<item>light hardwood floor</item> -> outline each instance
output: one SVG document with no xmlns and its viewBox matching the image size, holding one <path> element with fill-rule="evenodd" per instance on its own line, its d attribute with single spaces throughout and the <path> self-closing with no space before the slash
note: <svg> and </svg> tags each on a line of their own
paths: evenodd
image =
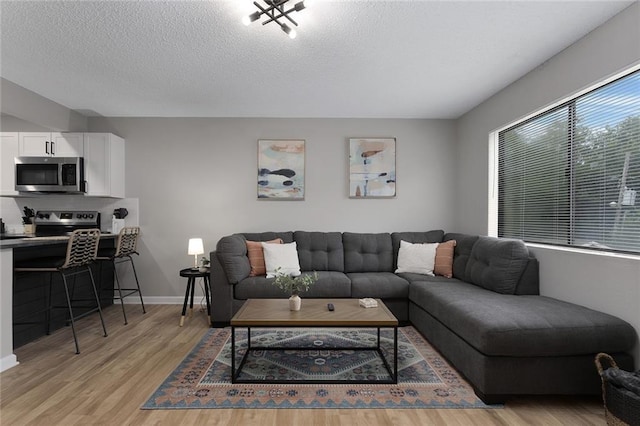
<svg viewBox="0 0 640 426">
<path fill-rule="evenodd" d="M 15 350 L 21 364 L 0 374 L 0 422 L 1 426 L 18 425 L 276 425 L 368 425 L 605 425 L 602 403 L 596 398 L 520 398 L 509 401 L 503 409 L 473 410 L 439 409 L 430 410 L 398 409 L 313 409 L 301 410 L 287 409 L 275 410 L 231 409 L 209 410 L 140 410 L 141 406 L 205 333 L 207 326 L 204 313 L 196 311 L 181 329 L 179 325 L 181 307 L 176 305 L 152 305 L 147 307 L 147 314 L 143 315 L 138 305 L 126 305 L 130 324 L 124 327 L 119 306 L 111 306 L 104 311 L 109 333 L 107 338 L 102 337 L 97 315 L 79 321 L 80 355 L 75 355 L 71 333 L 68 327 Z"/>
</svg>

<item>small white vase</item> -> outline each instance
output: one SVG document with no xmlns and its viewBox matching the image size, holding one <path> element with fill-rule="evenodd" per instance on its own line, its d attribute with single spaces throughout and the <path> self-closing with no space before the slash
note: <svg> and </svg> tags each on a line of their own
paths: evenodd
<svg viewBox="0 0 640 426">
<path fill-rule="evenodd" d="M 301 307 L 301 299 L 296 293 L 289 298 L 289 306 L 291 311 L 299 311 Z"/>
</svg>

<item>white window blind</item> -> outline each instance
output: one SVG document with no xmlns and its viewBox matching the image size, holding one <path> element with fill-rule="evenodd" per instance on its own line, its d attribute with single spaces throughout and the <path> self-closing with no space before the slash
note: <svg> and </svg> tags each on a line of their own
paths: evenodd
<svg viewBox="0 0 640 426">
<path fill-rule="evenodd" d="M 517 238 L 530 242 L 586 247 L 605 250 L 640 253 L 640 71 L 637 71 L 505 130 L 498 134 L 498 236 Z"/>
</svg>

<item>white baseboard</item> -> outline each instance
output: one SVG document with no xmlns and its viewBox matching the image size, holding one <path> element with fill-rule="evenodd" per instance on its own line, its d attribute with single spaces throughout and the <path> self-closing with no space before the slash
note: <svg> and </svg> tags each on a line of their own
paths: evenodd
<svg viewBox="0 0 640 426">
<path fill-rule="evenodd" d="M 19 363 L 15 354 L 11 354 L 0 359 L 0 372 L 2 372 L 11 368 L 18 365 Z"/>
<path fill-rule="evenodd" d="M 182 305 L 184 302 L 184 296 L 142 296 L 145 304 L 153 305 L 156 304 L 175 304 Z M 123 299 L 125 304 L 140 304 L 140 299 L 135 295 Z M 198 294 L 194 299 L 194 304 L 199 302 Z M 119 300 L 116 300 L 113 302 L 119 304 Z"/>
</svg>

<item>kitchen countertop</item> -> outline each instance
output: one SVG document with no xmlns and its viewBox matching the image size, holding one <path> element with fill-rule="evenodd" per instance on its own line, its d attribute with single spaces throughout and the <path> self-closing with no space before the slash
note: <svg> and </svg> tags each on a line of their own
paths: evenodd
<svg viewBox="0 0 640 426">
<path fill-rule="evenodd" d="M 11 248 L 21 248 L 41 246 L 45 245 L 62 244 L 66 243 L 69 239 L 69 235 L 57 236 L 39 236 L 24 234 L 3 234 L 0 240 L 0 249 Z M 100 238 L 103 239 L 112 239 L 117 237 L 117 234 L 107 233 L 101 233 Z"/>
</svg>

